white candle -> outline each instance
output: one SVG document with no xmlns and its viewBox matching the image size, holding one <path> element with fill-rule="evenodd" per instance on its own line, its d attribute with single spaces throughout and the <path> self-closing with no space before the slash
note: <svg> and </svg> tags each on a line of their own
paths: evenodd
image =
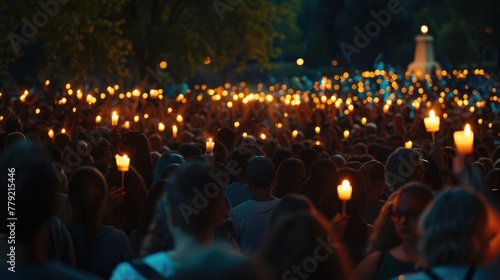
<svg viewBox="0 0 500 280">
<path fill-rule="evenodd" d="M 112 115 L 112 126 L 116 126 L 118 123 L 119 116 L 118 115 L 115 110 L 114 112 L 113 110 Z"/>
<path fill-rule="evenodd" d="M 99 124 L 100 123 L 102 119 L 100 115 L 96 116 L 95 120 L 96 124 Z"/>
<path fill-rule="evenodd" d="M 440 118 L 435 116 L 435 114 L 434 110 L 430 110 L 429 115 L 429 117 L 425 118 L 424 117 L 424 122 L 427 132 L 435 132 L 439 130 L 440 124 Z"/>
<path fill-rule="evenodd" d="M 149 94 L 151 98 L 157 98 L 158 96 L 158 90 L 154 89 L 151 89 L 150 92 L 150 94 Z"/>
<path fill-rule="evenodd" d="M 115 157 L 116 161 L 116 164 L 119 171 L 123 171 L 124 172 L 129 170 L 130 160 L 127 155 L 121 156 L 117 154 Z"/>
<path fill-rule="evenodd" d="M 164 124 L 160 122 L 158 125 L 158 130 L 159 132 L 163 132 L 165 128 L 165 125 Z"/>
<path fill-rule="evenodd" d="M 128 130 L 129 128 L 130 130 L 130 125 L 129 121 L 126 121 L 124 125 L 124 128 Z"/>
<path fill-rule="evenodd" d="M 341 185 L 338 185 L 337 190 L 339 199 L 342 200 L 349 200 L 351 199 L 352 191 L 352 186 L 351 186 L 349 181 L 347 180 L 343 180 Z"/>
<path fill-rule="evenodd" d="M 209 141 L 206 142 L 206 153 L 212 153 L 214 148 L 215 142 L 212 141 L 212 138 L 209 138 Z"/>
<path fill-rule="evenodd" d="M 365 117 L 364 116 L 361 120 L 361 124 L 364 125 L 366 125 L 367 121 L 367 118 Z"/>
<path fill-rule="evenodd" d="M 173 125 L 172 128 L 173 138 L 176 138 L 177 136 L 178 129 L 176 125 Z"/>
<path fill-rule="evenodd" d="M 322 129 L 318 126 L 315 127 L 315 132 L 316 134 L 320 134 L 321 130 Z"/>
<path fill-rule="evenodd" d="M 296 130 L 295 129 L 292 133 L 292 138 L 295 139 L 296 139 L 298 135 L 298 131 Z"/>
<path fill-rule="evenodd" d="M 472 132 L 469 124 L 466 124 L 464 131 L 458 131 L 454 132 L 454 136 L 455 146 L 458 154 L 464 155 L 471 154 L 473 151 L 473 147 L 474 133 Z"/>
<path fill-rule="evenodd" d="M 54 132 L 51 128 L 48 132 L 48 135 L 50 139 L 53 139 L 54 137 Z"/>
</svg>

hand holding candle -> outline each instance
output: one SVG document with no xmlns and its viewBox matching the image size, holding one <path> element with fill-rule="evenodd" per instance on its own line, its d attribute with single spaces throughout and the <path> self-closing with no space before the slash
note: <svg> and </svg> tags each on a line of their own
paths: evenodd
<svg viewBox="0 0 500 280">
<path fill-rule="evenodd" d="M 474 133 L 472 132 L 469 124 L 466 124 L 464 130 L 465 131 L 458 131 L 454 132 L 454 136 L 455 146 L 458 154 L 463 155 L 467 155 L 472 153 L 473 151 Z"/>
<path fill-rule="evenodd" d="M 338 185 L 337 190 L 339 199 L 342 200 L 343 203 L 342 214 L 344 217 L 346 214 L 346 201 L 351 199 L 352 191 L 352 186 L 351 186 L 349 181 L 347 180 L 343 180 L 341 185 Z"/>
<path fill-rule="evenodd" d="M 211 154 L 213 151 L 215 142 L 212 141 L 212 138 L 209 138 L 209 141 L 206 142 L 206 152 L 207 154 Z"/>
</svg>

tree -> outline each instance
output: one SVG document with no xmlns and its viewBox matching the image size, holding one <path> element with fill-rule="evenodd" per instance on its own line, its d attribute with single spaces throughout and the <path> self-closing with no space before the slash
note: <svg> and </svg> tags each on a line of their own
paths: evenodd
<svg viewBox="0 0 500 280">
<path fill-rule="evenodd" d="M 213 1 L 199 0 L 90 0 L 83 1 L 52 0 L 58 8 L 43 26 L 38 27 L 33 37 L 20 44 L 21 48 L 39 42 L 43 43 L 44 55 L 48 62 L 47 70 L 59 72 L 73 71 L 76 79 L 85 80 L 95 69 L 105 69 L 107 73 L 116 73 L 122 76 L 130 76 L 129 69 L 131 65 L 136 66 L 141 79 L 149 72 L 157 70 L 160 61 L 165 60 L 168 66 L 166 71 L 176 80 L 182 80 L 187 73 L 192 73 L 197 66 L 206 64 L 215 71 L 231 66 L 241 71 L 249 61 L 255 61 L 263 68 L 269 66 L 269 60 L 280 52 L 274 42 L 280 35 L 276 30 L 274 25 L 291 16 L 288 8 L 294 0 L 279 4 L 273 4 L 265 0 L 217 0 Z M 13 33 L 23 35 L 24 21 L 19 20 L 23 15 L 30 19 L 37 13 L 44 10 L 36 0 L 17 1 L 13 5 L 0 4 L 0 14 L 10 27 L 0 29 L 5 34 Z M 0 56 L 12 57 L 12 49 L 1 47 Z M 4 60 L 1 67 L 6 67 L 12 60 Z M 17 57 L 23 56 L 22 52 L 15 52 Z"/>
</svg>

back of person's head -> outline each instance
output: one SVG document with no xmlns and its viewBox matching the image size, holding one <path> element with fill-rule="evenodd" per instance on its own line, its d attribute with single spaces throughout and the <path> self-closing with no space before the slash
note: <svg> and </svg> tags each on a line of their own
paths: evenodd
<svg viewBox="0 0 500 280">
<path fill-rule="evenodd" d="M 161 177 L 162 173 L 166 168 L 166 167 L 174 163 L 181 165 L 185 162 L 183 157 L 179 154 L 171 152 L 166 152 L 168 153 L 165 153 L 159 158 L 155 169 L 154 176 L 152 181 L 152 185 L 156 184 L 157 183 L 161 180 L 162 176 Z"/>
<path fill-rule="evenodd" d="M 285 195 L 273 211 L 269 223 L 270 227 L 274 226 L 278 220 L 291 213 L 291 212 L 302 211 L 309 213 L 314 214 L 316 213 L 316 209 L 310 199 L 303 195 L 294 193 Z"/>
<path fill-rule="evenodd" d="M 492 160 L 490 158 L 486 157 L 482 157 L 477 160 L 477 161 L 483 164 L 486 168 L 486 174 L 487 174 L 494 168 L 494 164 Z"/>
<path fill-rule="evenodd" d="M 167 199 L 171 213 L 169 216 L 172 224 L 183 232 L 195 236 L 202 237 L 209 233 L 221 222 L 225 212 L 223 186 L 212 176 L 213 170 L 205 162 L 191 161 L 182 165 L 169 179 L 166 184 Z"/>
<path fill-rule="evenodd" d="M 367 146 L 363 143 L 358 143 L 354 145 L 353 146 L 353 150 L 352 150 L 354 155 L 364 155 L 368 153 L 368 151 Z"/>
<path fill-rule="evenodd" d="M 371 160 L 363 164 L 363 167 L 360 169 L 364 174 L 366 178 L 366 185 L 367 189 L 365 190 L 367 202 L 372 200 L 377 199 L 381 196 L 385 188 L 385 166 L 380 162 L 375 160 Z"/>
<path fill-rule="evenodd" d="M 245 148 L 240 148 L 236 149 L 231 155 L 229 164 L 228 165 L 237 167 L 238 170 L 240 175 L 244 176 L 246 175 L 246 171 L 247 165 L 249 160 L 256 155 L 256 151 L 253 149 L 249 147 Z"/>
<path fill-rule="evenodd" d="M 485 186 L 489 189 L 499 189 L 500 187 L 500 168 L 495 168 L 491 170 L 486 177 L 485 182 Z"/>
<path fill-rule="evenodd" d="M 15 232 L 16 242 L 29 242 L 38 233 L 42 226 L 49 218 L 53 213 L 56 191 L 61 183 L 55 172 L 43 147 L 36 144 L 28 143 L 21 144 L 13 146 L 0 156 L 0 167 L 2 171 L 0 174 L 2 191 L 0 197 L 5 203 L 5 211 L 1 211 L 0 218 L 4 221 L 11 217 L 18 218 L 15 222 Z M 7 226 L 9 222 L 4 222 L 0 228 L 0 232 L 7 234 L 11 231 Z M 12 207 L 15 211 L 12 216 L 7 210 L 7 206 Z M 15 197 L 15 200 L 8 200 L 8 197 Z M 7 201 L 13 202 L 13 205 L 7 205 Z"/>
<path fill-rule="evenodd" d="M 17 116 L 13 116 L 9 118 L 8 118 L 5 123 L 5 130 L 7 133 L 16 132 L 23 132 L 23 126 L 21 121 L 19 117 Z"/>
<path fill-rule="evenodd" d="M 313 188 L 318 190 L 322 193 L 329 187 L 335 176 L 337 172 L 337 167 L 333 161 L 324 159 L 315 161 L 312 165 L 310 175 L 307 184 L 307 189 L 313 189 Z"/>
<path fill-rule="evenodd" d="M 401 196 L 405 195 L 409 195 L 415 198 L 415 202 L 422 206 L 422 210 L 434 199 L 434 195 L 430 187 L 424 183 L 418 182 L 413 181 L 406 184 L 401 187 L 395 194 L 393 200 L 394 204 L 393 205 L 393 211 L 397 208 L 399 200 L 400 200 Z"/>
<path fill-rule="evenodd" d="M 391 191 L 395 191 L 399 189 L 403 184 L 413 181 L 417 181 L 421 182 L 424 177 L 424 167 L 420 155 L 417 151 L 410 149 L 403 148 L 399 148 L 390 155 L 385 165 L 385 176 L 388 187 Z"/>
<path fill-rule="evenodd" d="M 15 144 L 26 142 L 26 138 L 22 133 L 18 132 L 11 132 L 6 136 L 4 144 L 4 150 L 7 149 Z"/>
<path fill-rule="evenodd" d="M 430 208 L 424 214 L 420 223 L 422 234 L 419 247 L 425 267 L 433 267 L 441 265 L 452 265 L 479 264 L 482 260 L 485 254 L 489 240 L 484 236 L 487 219 L 487 211 L 484 202 L 479 198 L 477 194 L 460 188 L 454 190 L 448 189 L 439 195 Z"/>
<path fill-rule="evenodd" d="M 107 193 L 107 184 L 103 175 L 96 169 L 92 167 L 80 167 L 73 172 L 68 182 L 68 193 L 73 212 L 73 222 L 81 225 L 89 231 L 93 229 L 95 224 L 98 219 L 100 211 Z M 93 241 L 92 234 L 89 237 L 89 245 L 92 246 Z"/>
<path fill-rule="evenodd" d="M 304 162 L 304 164 L 306 168 L 306 172 L 308 175 L 309 176 L 310 175 L 312 166 L 314 162 L 318 160 L 318 156 L 317 152 L 310 148 L 305 148 L 300 151 L 299 152 L 296 157 Z"/>
<path fill-rule="evenodd" d="M 246 174 L 251 185 L 256 189 L 268 189 L 272 186 L 276 173 L 275 167 L 270 159 L 264 156 L 256 156 L 251 158 L 247 165 L 246 170 Z"/>
<path fill-rule="evenodd" d="M 278 220 L 268 233 L 260 252 L 264 268 L 267 268 L 270 279 L 291 279 L 306 276 L 310 279 L 348 279 L 349 265 L 345 263 L 347 258 L 344 252 L 341 248 L 333 245 L 338 239 L 325 222 L 318 217 L 306 212 L 302 211 L 300 212 L 293 212 L 285 216 Z M 314 257 L 321 256 L 321 261 Z"/>
<path fill-rule="evenodd" d="M 161 135 L 157 134 L 153 134 L 148 137 L 148 141 L 150 145 L 150 150 L 153 151 L 159 151 L 161 146 L 163 146 L 163 141 Z"/>
<path fill-rule="evenodd" d="M 237 135 L 235 130 L 231 128 L 221 128 L 221 129 L 217 131 L 216 140 L 220 141 L 226 148 L 230 154 L 233 150 L 235 145 L 236 135 Z"/>
<path fill-rule="evenodd" d="M 189 158 L 194 157 L 201 156 L 203 152 L 200 148 L 193 144 L 187 143 L 183 143 L 178 147 L 178 151 L 186 160 Z"/>
<path fill-rule="evenodd" d="M 121 141 L 121 143 L 126 150 L 135 150 L 135 153 L 129 153 L 131 160 L 131 164 L 139 170 L 147 169 L 152 170 L 152 166 L 151 162 L 150 153 L 149 143 L 146 137 L 143 133 L 139 132 L 126 132 Z"/>
<path fill-rule="evenodd" d="M 58 147 L 60 151 L 64 153 L 66 146 L 71 140 L 71 138 L 68 134 L 64 133 L 57 133 L 54 139 L 54 144 Z"/>
<path fill-rule="evenodd" d="M 94 161 L 100 159 L 105 159 L 104 156 L 106 155 L 109 157 L 111 156 L 109 152 L 111 151 L 110 148 L 110 143 L 106 140 L 102 138 L 89 142 L 89 146 L 90 154 L 94 160 Z M 110 158 L 106 159 L 106 160 L 110 160 Z"/>
<path fill-rule="evenodd" d="M 280 198 L 285 195 L 291 193 L 297 193 L 301 190 L 306 179 L 306 174 L 305 167 L 302 161 L 298 159 L 294 158 L 290 158 L 283 161 L 277 171 L 276 176 L 275 184 L 273 189 L 273 193 L 276 197 Z"/>
<path fill-rule="evenodd" d="M 292 158 L 293 156 L 292 152 L 288 149 L 282 148 L 280 149 L 279 149 L 274 153 L 272 157 L 272 161 L 276 168 L 279 169 L 281 163 L 287 159 Z"/>
<path fill-rule="evenodd" d="M 346 163 L 346 159 L 340 154 L 336 154 L 332 156 L 331 156 L 330 160 L 332 160 L 339 169 L 344 167 Z"/>
</svg>

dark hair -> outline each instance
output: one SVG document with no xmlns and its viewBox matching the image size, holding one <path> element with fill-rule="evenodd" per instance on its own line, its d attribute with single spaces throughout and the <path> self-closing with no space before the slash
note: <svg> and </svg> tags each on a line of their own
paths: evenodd
<svg viewBox="0 0 500 280">
<path fill-rule="evenodd" d="M 146 137 L 143 133 L 139 132 L 127 132 L 121 140 L 122 143 L 128 148 L 135 148 L 137 152 L 133 155 L 129 155 L 131 161 L 130 164 L 135 167 L 140 174 L 143 178 L 145 182 L 147 187 L 151 186 L 153 175 L 153 171 L 151 158 L 149 145 L 148 141 Z"/>
<path fill-rule="evenodd" d="M 293 156 L 292 152 L 288 149 L 283 148 L 279 149 L 274 153 L 272 157 L 272 161 L 274 165 L 278 170 L 281 164 L 281 163 L 287 159 L 292 158 Z"/>
<path fill-rule="evenodd" d="M 192 161 L 184 164 L 173 174 L 166 184 L 167 200 L 173 215 L 173 218 L 176 224 L 182 231 L 195 236 L 202 236 L 212 229 L 219 222 L 216 218 L 220 211 L 224 212 L 223 190 L 224 186 L 219 184 L 212 175 L 214 171 L 206 163 L 202 162 Z"/>
<path fill-rule="evenodd" d="M 318 160 L 318 156 L 317 152 L 310 148 L 304 148 L 297 154 L 296 158 L 302 160 L 306 168 L 306 172 L 308 176 L 311 174 L 311 169 L 313 165 L 314 162 Z"/>
<path fill-rule="evenodd" d="M 56 169 L 52 167 L 48 157 L 43 147 L 32 143 L 23 143 L 25 144 L 16 145 L 7 150 L 0 158 L 0 167 L 2 171 L 0 174 L 2 190 L 0 194 L 0 198 L 5 202 L 4 206 L 7 206 L 9 192 L 13 192 L 11 183 L 15 185 L 15 202 L 16 232 L 16 240 L 23 242 L 31 240 L 38 231 L 38 230 L 49 218 L 53 214 L 54 202 L 56 195 L 56 191 L 61 183 L 56 176 Z M 8 209 L 5 207 L 4 211 L 0 211 L 0 217 L 3 221 L 7 220 Z M 4 222 L 0 228 L 1 233 L 8 233 L 7 222 Z"/>
<path fill-rule="evenodd" d="M 423 164 L 420 159 L 420 155 L 417 151 L 410 149 L 403 148 L 399 148 L 390 155 L 385 165 L 386 180 L 388 188 L 392 191 L 396 191 L 404 184 L 408 182 L 415 181 L 423 181 L 424 169 Z"/>
<path fill-rule="evenodd" d="M 483 240 L 480 235 L 484 230 L 487 220 L 487 211 L 484 203 L 475 193 L 459 188 L 454 191 L 449 189 L 440 194 L 430 209 L 426 212 L 421 220 L 421 228 L 423 232 L 419 246 L 426 267 L 432 267 L 442 265 L 450 265 L 479 264 L 483 259 L 488 240 Z M 478 249 L 475 244 L 475 240 L 480 242 L 483 247 Z"/>
<path fill-rule="evenodd" d="M 330 186 L 337 172 L 337 167 L 333 161 L 322 159 L 324 160 L 317 160 L 312 166 L 310 175 L 307 180 L 304 192 L 311 200 L 318 208 L 321 199 L 326 191 Z"/>
<path fill-rule="evenodd" d="M 489 189 L 496 189 L 500 188 L 500 168 L 495 168 L 490 171 L 486 177 L 485 182 L 485 186 Z"/>
<path fill-rule="evenodd" d="M 312 279 L 347 279 L 348 265 L 345 264 L 347 258 L 341 249 L 334 246 L 325 249 L 324 244 L 331 244 L 338 241 L 335 235 L 324 221 L 315 216 L 310 213 L 304 212 L 292 212 L 278 220 L 268 233 L 266 238 L 263 243 L 262 248 L 260 253 L 263 264 L 269 269 L 270 275 L 270 279 L 284 279 L 293 274 L 293 267 L 297 265 L 301 265 L 309 259 L 313 259 L 314 252 L 321 250 L 322 255 L 328 256 L 324 260 L 316 262 L 318 267 L 307 275 Z"/>
<path fill-rule="evenodd" d="M 102 174 L 96 169 L 92 167 L 80 167 L 74 171 L 68 182 L 68 193 L 73 212 L 73 223 L 81 225 L 84 229 L 86 236 L 88 249 L 96 245 L 97 240 L 95 224 L 98 220 L 101 207 L 107 194 L 107 184 Z"/>
<path fill-rule="evenodd" d="M 277 170 L 275 182 L 273 190 L 273 195 L 279 198 L 287 194 L 292 193 L 298 193 L 303 187 L 306 178 L 306 174 L 305 167 L 303 163 L 300 159 L 293 158 L 289 158 L 282 162 L 281 166 Z"/>
</svg>

